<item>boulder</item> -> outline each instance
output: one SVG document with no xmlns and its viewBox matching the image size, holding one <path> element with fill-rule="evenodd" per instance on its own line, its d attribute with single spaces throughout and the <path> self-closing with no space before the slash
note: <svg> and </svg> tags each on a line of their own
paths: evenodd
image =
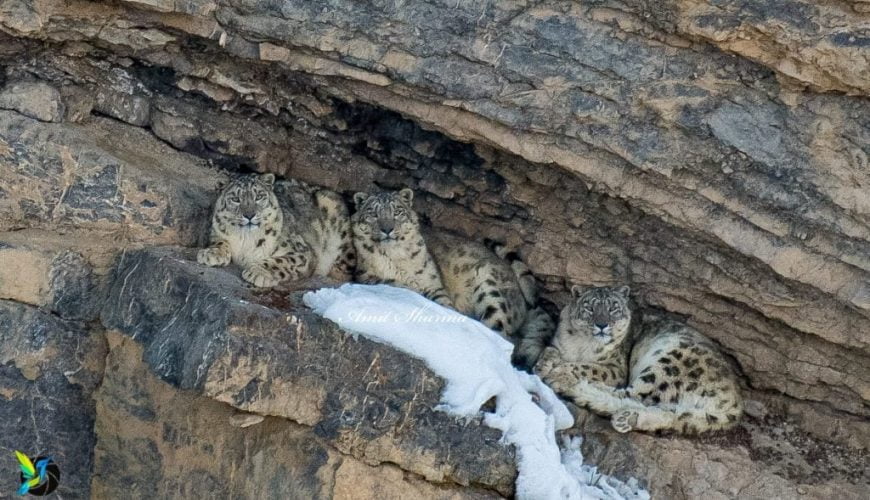
<svg viewBox="0 0 870 500">
<path fill-rule="evenodd" d="M 267 416 L 256 424 L 242 429 L 231 424 L 233 419 L 241 414 L 232 406 L 201 395 L 195 390 L 181 390 L 161 380 L 142 361 L 143 345 L 127 336 L 109 333 L 111 351 L 107 361 L 107 375 L 96 395 L 97 417 L 93 494 L 94 498 L 180 498 L 203 497 L 264 498 L 381 498 L 385 499 L 428 498 L 447 500 L 497 498 L 497 494 L 487 489 L 429 482 L 390 463 L 377 464 L 377 458 L 342 453 L 329 444 L 332 438 L 323 436 L 317 429 L 286 418 Z"/>
<path fill-rule="evenodd" d="M 20 81 L 8 84 L 0 93 L 0 109 L 9 109 L 17 111 L 29 117 L 46 122 L 59 122 L 63 118 L 64 110 L 59 91 L 55 88 L 43 82 Z"/>
</svg>

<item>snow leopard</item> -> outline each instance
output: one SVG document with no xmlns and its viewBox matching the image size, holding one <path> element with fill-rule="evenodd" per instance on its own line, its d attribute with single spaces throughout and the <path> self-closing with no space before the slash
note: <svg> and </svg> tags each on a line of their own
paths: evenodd
<svg viewBox="0 0 870 500">
<path fill-rule="evenodd" d="M 455 308 L 460 312 L 479 321 L 514 343 L 528 314 L 527 293 L 535 293 L 525 289 L 510 263 L 500 257 L 484 244 L 472 241 L 444 232 L 432 232 L 427 233 L 432 253 L 441 273 L 444 285 Z"/>
<path fill-rule="evenodd" d="M 356 281 L 363 283 L 383 283 L 411 289 L 444 306 L 454 307 L 445 289 L 440 272 L 426 244 L 417 215 L 413 208 L 413 190 L 406 188 L 399 191 L 374 194 L 359 192 L 353 196 L 356 209 L 351 218 L 352 238 L 357 255 L 357 266 Z"/>
<path fill-rule="evenodd" d="M 633 430 L 652 431 L 669 429 L 684 434 L 693 434 L 730 428 L 738 422 L 743 412 L 743 402 L 736 376 L 727 360 L 712 341 L 696 330 L 684 324 L 670 320 L 661 320 L 645 326 L 631 350 L 629 384 L 624 388 L 615 388 L 586 383 L 574 388 L 573 402 L 585 405 L 597 413 L 611 416 L 611 424 L 619 433 Z"/>
<path fill-rule="evenodd" d="M 276 181 L 274 174 L 239 176 L 228 183 L 221 191 L 215 203 L 212 218 L 209 247 L 200 250 L 197 255 L 198 262 L 210 266 L 226 266 L 233 262 L 242 268 L 241 278 L 257 287 L 273 287 L 284 281 L 293 281 L 313 276 L 327 276 L 340 280 L 349 280 L 353 272 L 355 257 L 350 231 L 350 221 L 346 204 L 338 194 L 328 190 L 314 187 L 296 180 Z"/>
<path fill-rule="evenodd" d="M 632 322 L 632 314 L 629 302 L 630 287 L 595 287 L 586 289 L 574 285 L 571 290 L 572 297 L 568 304 L 562 309 L 552 344 L 543 351 L 535 369 L 556 391 L 570 394 L 570 390 L 578 381 L 586 380 L 613 386 L 624 384 L 627 375 L 628 339 Z"/>
<path fill-rule="evenodd" d="M 445 232 L 423 231 L 419 219 L 413 207 L 413 190 L 406 188 L 399 191 L 376 194 L 358 193 L 354 196 L 356 211 L 352 217 L 353 238 L 358 257 L 358 281 L 366 283 L 387 283 L 412 289 L 438 303 L 449 307 L 480 321 L 510 340 L 526 320 L 528 307 L 525 296 L 533 294 L 529 282 L 519 279 L 513 266 L 484 245 Z"/>
<path fill-rule="evenodd" d="M 513 364 L 519 368 L 531 372 L 537 361 L 553 337 L 556 327 L 553 320 L 543 307 L 537 305 L 529 309 L 525 320 L 519 329 L 512 358 Z"/>
<path fill-rule="evenodd" d="M 514 272 L 527 305 L 528 312 L 525 319 L 512 340 L 515 346 L 512 357 L 513 364 L 522 369 L 531 372 L 544 348 L 550 343 L 555 331 L 555 324 L 551 317 L 541 305 L 537 280 L 526 263 L 522 259 L 517 252 L 508 250 L 506 246 L 499 242 L 486 238 L 483 243 L 489 248 L 500 258 L 509 263 Z"/>
<path fill-rule="evenodd" d="M 713 342 L 688 325 L 671 320 L 658 320 L 643 326 L 637 335 L 630 332 L 632 312 L 628 298 L 628 286 L 617 289 L 599 288 L 586 291 L 573 302 L 574 309 L 582 309 L 590 324 L 584 328 L 591 336 L 569 339 L 565 333 L 576 329 L 563 330 L 561 323 L 567 318 L 563 313 L 552 351 L 546 352 L 537 368 L 542 376 L 556 391 L 575 403 L 611 418 L 611 424 L 617 432 L 671 430 L 686 434 L 693 434 L 732 427 L 738 421 L 744 409 L 736 376 L 729 363 Z M 584 359 L 582 363 L 560 361 L 560 355 L 572 349 L 583 354 L 565 355 L 577 359 Z M 610 349 L 605 348 L 610 344 L 619 344 Z M 602 355 L 603 363 L 594 358 Z"/>
</svg>

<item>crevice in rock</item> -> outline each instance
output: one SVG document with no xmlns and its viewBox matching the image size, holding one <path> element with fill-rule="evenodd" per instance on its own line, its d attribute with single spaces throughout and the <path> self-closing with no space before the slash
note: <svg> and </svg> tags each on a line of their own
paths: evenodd
<svg viewBox="0 0 870 500">
<path fill-rule="evenodd" d="M 70 248 L 107 269 L 139 258 L 159 274 L 161 265 L 179 266 L 181 276 L 156 283 L 171 299 L 123 287 L 101 302 L 107 323 L 142 344 L 143 354 L 130 362 L 180 388 L 195 388 L 207 398 L 283 418 L 281 384 L 310 389 L 300 368 L 272 379 L 241 363 L 244 359 L 267 371 L 284 354 L 277 333 L 266 347 L 250 341 L 257 335 L 245 308 L 235 309 L 230 328 L 196 331 L 206 316 L 172 337 L 159 333 L 183 314 L 181 290 L 203 278 L 189 267 L 189 255 L 152 262 L 143 246 L 202 245 L 216 179 L 237 171 L 269 171 L 343 192 L 412 186 L 423 218 L 432 225 L 472 237 L 489 236 L 518 249 L 541 281 L 552 313 L 565 303 L 570 284 L 630 283 L 642 311 L 677 315 L 713 338 L 739 364 L 748 394 L 768 411 L 772 431 L 785 426 L 858 448 L 870 447 L 870 382 L 864 375 L 870 345 L 862 332 L 870 331 L 870 206 L 866 202 L 867 79 L 857 26 L 867 15 L 835 1 L 814 5 L 811 20 L 793 17 L 808 5 L 801 0 L 757 3 L 744 13 L 737 5 L 674 1 L 537 2 L 520 6 L 489 2 L 484 10 L 454 6 L 448 30 L 439 29 L 450 2 L 428 1 L 426 16 L 413 9 L 336 9 L 328 16 L 297 1 L 283 3 L 188 0 L 146 6 L 121 0 L 106 4 L 78 0 L 11 12 L 1 19 L 0 92 L 26 78 L 49 90 L 28 93 L 0 116 L 0 249 L 32 262 L 50 262 Z M 590 456 L 630 469 L 663 467 L 659 447 L 693 458 L 673 470 L 696 470 L 705 463 L 774 465 L 779 455 L 748 457 L 723 442 L 634 436 L 624 440 L 596 430 Z M 30 273 L 50 285 L 9 292 L 11 298 L 53 310 L 62 297 L 64 318 L 74 318 L 77 297 L 96 289 L 51 279 L 53 267 L 32 265 Z M 757 483 L 711 484 L 715 471 L 687 478 L 666 470 L 650 486 L 673 497 L 700 491 L 766 496 Z M 503 456 L 494 451 L 494 469 L 446 473 L 451 486 L 468 483 L 504 493 L 511 478 Z M 799 492 L 797 484 L 813 484 L 816 496 L 845 497 L 833 484 L 849 474 L 803 481 L 799 473 L 762 471 L 781 492 Z M 413 467 L 449 467 L 413 455 L 400 440 L 363 446 L 412 474 L 429 477 Z M 362 405 L 345 386 L 328 403 L 367 426 L 371 415 L 393 411 Z M 168 457 L 171 442 L 128 436 L 98 446 L 140 450 L 143 457 Z M 401 428 L 401 438 L 431 444 L 422 433 L 446 422 L 427 417 Z M 370 427 L 330 448 L 343 454 L 382 431 Z M 321 425 L 336 441 L 351 430 L 333 417 Z M 298 409 L 296 421 L 313 428 L 318 421 L 308 406 Z M 47 231 L 34 241 L 46 247 L 22 244 L 21 230 Z M 272 391 L 275 401 L 251 396 L 245 387 L 254 381 L 258 391 Z M 285 297 L 270 310 L 297 313 L 295 302 Z M 201 382 L 218 359 L 223 365 L 207 390 Z M 102 464 L 94 476 L 98 494 L 108 492 Z M 426 378 L 394 358 L 397 374 Z M 336 333 L 319 325 L 296 336 Z M 159 434 L 142 412 L 141 428 Z M 224 335 L 236 342 L 217 352 Z M 105 239 L 92 247 L 75 240 Z M 267 346 L 275 359 L 257 358 Z M 115 380 L 133 392 L 136 384 Z"/>
</svg>

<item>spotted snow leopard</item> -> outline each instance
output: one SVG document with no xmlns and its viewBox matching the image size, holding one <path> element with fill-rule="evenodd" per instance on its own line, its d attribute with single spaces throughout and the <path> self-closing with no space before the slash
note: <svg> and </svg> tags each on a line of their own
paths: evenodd
<svg viewBox="0 0 870 500">
<path fill-rule="evenodd" d="M 527 305 L 528 312 L 525 319 L 511 339 L 515 345 L 512 360 L 516 366 L 525 370 L 531 371 L 546 346 L 550 343 L 555 331 L 555 325 L 551 317 L 540 304 L 537 280 L 527 265 L 515 251 L 510 251 L 502 244 L 490 239 L 485 239 L 484 244 L 489 248 L 500 258 L 509 263 L 514 272 Z"/>
<path fill-rule="evenodd" d="M 511 340 L 526 320 L 528 309 L 526 295 L 535 293 L 529 287 L 535 285 L 518 276 L 514 267 L 484 245 L 442 232 L 427 231 L 424 236 L 418 217 L 413 208 L 413 190 L 403 189 L 397 192 L 375 194 L 357 193 L 354 198 L 358 209 L 352 217 L 354 241 L 358 256 L 358 279 L 363 282 L 388 283 L 413 289 L 437 302 L 455 309 L 482 322 Z"/>
<path fill-rule="evenodd" d="M 547 350 L 536 368 L 543 378 L 558 392 L 577 404 L 586 406 L 596 413 L 610 416 L 613 427 L 620 432 L 635 430 L 650 431 L 669 429 L 689 434 L 732 427 L 739 419 L 744 408 L 735 374 L 727 361 L 712 341 L 687 325 L 669 320 L 659 320 L 643 326 L 638 335 L 630 335 L 631 313 L 627 286 L 618 289 L 596 288 L 578 294 L 562 315 L 553 346 Z"/>
<path fill-rule="evenodd" d="M 631 327 L 631 311 L 629 305 L 629 287 L 610 288 L 606 287 L 585 289 L 575 285 L 571 290 L 572 300 L 562 309 L 552 344 L 543 351 L 535 370 L 558 391 L 569 389 L 580 380 L 600 382 L 607 385 L 618 385 L 624 383 L 626 378 L 628 347 L 626 341 Z"/>
<path fill-rule="evenodd" d="M 684 324 L 667 320 L 663 320 L 645 326 L 631 351 L 629 385 L 622 389 L 583 383 L 575 389 L 574 402 L 585 405 L 597 413 L 611 416 L 612 425 L 619 433 L 634 430 L 651 431 L 669 429 L 688 434 L 729 428 L 736 424 L 743 412 L 743 403 L 736 377 L 728 362 L 714 344 L 699 332 Z"/>
<path fill-rule="evenodd" d="M 440 272 L 431 255 L 421 232 L 418 218 L 413 209 L 413 191 L 407 188 L 396 192 L 388 192 L 370 195 L 362 192 L 354 194 L 356 210 L 351 219 L 353 242 L 357 255 L 357 281 L 364 283 L 384 283 L 409 288 L 444 306 L 453 307 L 443 284 Z"/>
<path fill-rule="evenodd" d="M 350 279 L 355 259 L 349 227 L 350 223 L 346 205 L 339 195 L 330 191 L 313 187 L 296 180 L 276 181 L 273 174 L 239 176 L 223 188 L 214 206 L 210 236 L 210 246 L 198 252 L 197 259 L 200 263 L 211 266 L 226 266 L 232 262 L 242 267 L 242 278 L 258 287 L 274 286 L 281 282 L 302 279 L 313 275 L 328 276 L 338 279 Z"/>
</svg>

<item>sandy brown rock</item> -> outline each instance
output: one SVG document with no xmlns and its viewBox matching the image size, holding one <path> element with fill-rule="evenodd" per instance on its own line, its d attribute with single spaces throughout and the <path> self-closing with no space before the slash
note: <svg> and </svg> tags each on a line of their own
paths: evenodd
<svg viewBox="0 0 870 500">
<path fill-rule="evenodd" d="M 31 271 L 3 271 L 0 286 L 6 297 L 48 307 L 69 286 L 52 287 L 49 277 L 64 251 L 80 255 L 95 271 L 97 289 L 113 255 L 149 244 L 201 244 L 217 171 L 272 171 L 344 192 L 412 186 L 418 209 L 429 223 L 473 237 L 493 237 L 520 248 L 557 309 L 571 284 L 630 283 L 643 312 L 677 315 L 718 342 L 737 365 L 755 417 L 825 442 L 812 450 L 870 448 L 870 209 L 867 2 L 634 0 L 475 3 L 440 0 L 402 4 L 335 2 L 328 9 L 307 1 L 215 0 L 35 1 L 0 1 L 0 92 L 18 96 L 0 115 L 0 230 L 22 235 L 0 254 Z M 738 449 L 722 443 L 635 436 L 607 444 L 626 453 L 589 448 L 588 453 L 614 471 L 639 471 L 655 491 L 680 499 L 707 489 L 721 496 L 852 497 L 863 479 L 819 467 L 811 455 L 776 450 L 766 462 L 761 441 L 778 439 L 768 427 Z M 364 391 L 309 383 L 305 373 L 284 373 L 256 353 L 209 351 L 206 331 L 194 337 L 159 337 L 144 360 L 163 380 L 247 410 L 318 426 L 330 408 L 359 408 Z M 407 447 L 388 434 L 363 439 L 332 420 L 327 447 L 365 462 L 347 466 L 349 477 L 383 462 L 418 463 L 412 474 L 472 482 L 469 466 L 421 461 Z M 174 311 L 154 296 L 146 307 L 168 325 Z M 779 453 L 797 459 L 796 474 L 775 464 Z M 244 396 L 261 387 L 260 379 L 270 380 L 270 394 L 256 400 Z M 23 81 L 58 92 L 20 92 L 13 86 Z M 340 343 L 342 356 L 375 356 Z M 482 483 L 509 484 L 504 468 Z M 197 375 L 205 351 L 216 370 Z M 180 303 L 185 283 L 176 283 L 171 299 Z M 314 335 L 297 324 L 296 337 Z M 130 326 L 119 313 L 113 324 Z M 722 471 L 733 466 L 733 483 Z"/>
<path fill-rule="evenodd" d="M 399 499 L 414 498 L 450 499 L 477 499 L 498 497 L 493 492 L 454 485 L 434 485 L 389 464 L 370 466 L 351 456 L 338 452 L 318 435 L 316 429 L 281 418 L 269 417 L 259 424 L 246 428 L 233 427 L 229 421 L 234 412 L 233 407 L 187 391 L 181 391 L 158 379 L 140 360 L 143 354 L 141 346 L 131 339 L 109 334 L 111 348 L 107 361 L 107 375 L 95 396 L 97 412 L 95 461 L 92 493 L 94 498 L 313 498 L 336 499 L 363 498 Z"/>
<path fill-rule="evenodd" d="M 685 1 L 664 2 L 654 14 L 656 24 L 660 26 L 673 26 L 678 32 L 698 38 L 761 63 L 775 70 L 785 82 L 824 91 L 833 90 L 855 95 L 866 95 L 870 89 L 870 41 L 866 28 L 869 20 L 867 5 L 861 6 L 861 2 L 815 2 L 799 0 L 791 0 L 784 2 L 737 2 Z"/>
<path fill-rule="evenodd" d="M 30 456 L 51 456 L 61 469 L 62 479 L 56 494 L 68 498 L 83 499 L 89 497 L 93 460 L 95 410 L 91 396 L 102 379 L 106 349 L 102 330 L 85 328 L 81 323 L 65 320 L 31 306 L 0 299 L 0 412 L 4 416 L 0 422 L 0 447 L 7 451 L 19 450 Z M 14 492 L 20 484 L 16 474 L 5 474 L 0 480 L 0 487 L 7 492 Z"/>
<path fill-rule="evenodd" d="M 108 249 L 98 244 L 92 239 L 69 237 L 37 230 L 24 230 L 0 234 L 0 298 L 7 299 L 40 307 L 53 312 L 67 319 L 91 320 L 96 318 L 99 306 L 103 298 L 98 286 L 98 278 L 92 262 L 106 266 L 100 269 L 104 274 L 107 270 L 107 259 L 114 259 L 116 249 Z"/>
<path fill-rule="evenodd" d="M 790 424 L 781 420 L 746 418 L 735 430 L 709 434 L 701 437 L 691 438 L 666 433 L 653 435 L 639 433 L 619 434 L 613 432 L 609 421 L 580 410 L 578 416 L 585 439 L 583 449 L 587 457 L 604 471 L 617 474 L 626 469 L 638 471 L 639 476 L 646 479 L 651 491 L 664 498 L 778 498 L 787 499 L 810 498 L 860 498 L 870 482 L 866 465 L 868 453 L 810 437 Z"/>
<path fill-rule="evenodd" d="M 54 229 L 74 228 L 104 233 L 121 245 L 123 241 L 196 243 L 203 240 L 205 229 L 200 222 L 208 213 L 217 177 L 198 162 L 157 142 L 148 134 L 136 128 L 120 128 L 105 120 L 93 120 L 88 128 L 56 124 L 46 124 L 11 111 L 0 111 L 0 167 L 4 174 L 0 179 L 0 230 L 18 230 L 23 228 Z M 171 172 L 185 171 L 185 183 L 171 182 Z"/>
</svg>

